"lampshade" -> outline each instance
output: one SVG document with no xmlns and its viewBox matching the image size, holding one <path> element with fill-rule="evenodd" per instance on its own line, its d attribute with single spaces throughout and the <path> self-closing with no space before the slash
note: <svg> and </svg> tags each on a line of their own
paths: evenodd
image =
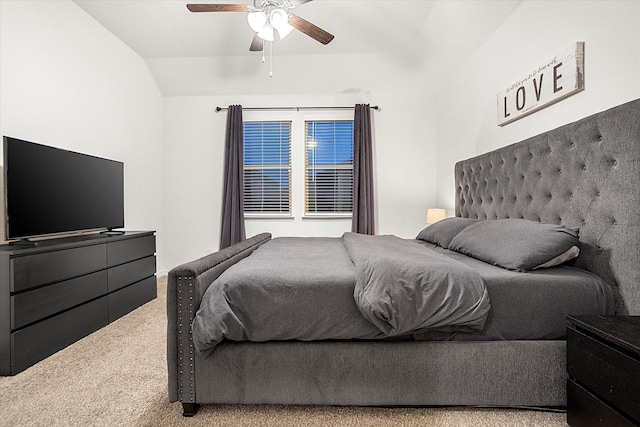
<svg viewBox="0 0 640 427">
<path fill-rule="evenodd" d="M 266 24 L 265 24 L 261 31 L 258 32 L 257 35 L 264 40 L 269 41 L 274 41 L 274 30 L 272 25 L 268 23 Z"/>
<path fill-rule="evenodd" d="M 269 18 L 271 23 L 274 28 L 278 29 L 282 24 L 286 24 L 288 21 L 288 15 L 285 10 L 279 9 L 275 9 L 270 12 Z"/>
<path fill-rule="evenodd" d="M 446 218 L 446 210 L 444 209 L 439 209 L 431 208 L 427 210 L 426 219 L 426 223 L 428 224 L 432 224 L 437 222 Z"/>
<path fill-rule="evenodd" d="M 278 32 L 280 39 L 284 39 L 294 28 L 288 23 L 289 17 L 286 11 L 281 9 L 275 9 L 271 11 L 269 18 L 271 24 Z"/>
<path fill-rule="evenodd" d="M 247 19 L 248 23 L 252 29 L 254 31 L 257 33 L 262 31 L 267 21 L 267 17 L 265 13 L 261 11 L 252 12 L 247 15 Z"/>
<path fill-rule="evenodd" d="M 289 24 L 288 23 L 284 23 L 278 28 L 277 29 L 280 39 L 284 39 L 286 36 L 292 32 L 294 28 Z"/>
</svg>

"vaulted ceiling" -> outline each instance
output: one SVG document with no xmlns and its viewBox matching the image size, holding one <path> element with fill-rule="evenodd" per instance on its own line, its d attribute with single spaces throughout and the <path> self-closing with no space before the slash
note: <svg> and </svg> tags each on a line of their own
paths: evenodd
<svg viewBox="0 0 640 427">
<path fill-rule="evenodd" d="M 280 77 L 279 83 L 262 84 L 269 73 L 262 64 L 262 54 L 248 51 L 254 34 L 246 22 L 246 13 L 190 13 L 186 7 L 186 3 L 227 3 L 252 4 L 251 0 L 227 1 L 189 0 L 185 1 L 163 0 L 73 0 L 83 9 L 145 60 L 164 96 L 221 94 L 228 93 L 282 93 L 285 87 L 289 90 L 300 90 L 292 80 L 301 73 L 308 79 L 303 83 L 312 90 L 341 90 L 327 83 L 314 86 L 331 66 L 336 73 L 336 61 L 352 68 L 364 57 L 386 58 L 373 63 L 381 65 L 381 72 L 393 73 L 393 68 L 386 68 L 382 63 L 391 62 L 402 67 L 418 67 L 426 73 L 440 73 L 463 60 L 501 25 L 522 1 L 426 0 L 316 0 L 297 7 L 291 11 L 336 36 L 329 45 L 323 45 L 296 30 L 285 39 L 273 42 L 274 76 Z"/>
</svg>

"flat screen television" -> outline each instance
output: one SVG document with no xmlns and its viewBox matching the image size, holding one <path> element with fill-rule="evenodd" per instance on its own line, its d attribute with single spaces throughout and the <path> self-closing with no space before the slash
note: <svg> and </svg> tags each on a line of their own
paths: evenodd
<svg viewBox="0 0 640 427">
<path fill-rule="evenodd" d="M 5 235 L 7 240 L 22 239 L 90 230 L 124 228 L 124 163 L 57 148 L 9 137 L 3 136 L 4 171 Z"/>
</svg>

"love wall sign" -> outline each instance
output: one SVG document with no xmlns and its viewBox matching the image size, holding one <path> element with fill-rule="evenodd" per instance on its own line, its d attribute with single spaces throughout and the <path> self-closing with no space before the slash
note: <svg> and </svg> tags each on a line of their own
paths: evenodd
<svg viewBox="0 0 640 427">
<path fill-rule="evenodd" d="M 499 126 L 503 126 L 584 89 L 584 42 L 577 43 L 530 72 L 527 76 L 515 82 L 497 95 L 497 122 Z"/>
</svg>

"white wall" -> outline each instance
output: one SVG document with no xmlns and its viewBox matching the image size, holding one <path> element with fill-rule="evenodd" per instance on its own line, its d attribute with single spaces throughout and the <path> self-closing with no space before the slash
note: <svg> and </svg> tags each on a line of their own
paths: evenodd
<svg viewBox="0 0 640 427">
<path fill-rule="evenodd" d="M 360 102 L 381 106 L 381 111 L 373 111 L 377 233 L 413 238 L 424 225 L 426 209 L 435 203 L 435 185 L 436 171 L 434 117 L 431 89 L 425 82 L 420 69 L 394 64 L 387 59 L 364 55 L 358 58 L 327 55 L 323 62 L 338 70 L 346 69 L 340 81 L 332 84 L 359 89 L 349 92 L 323 95 L 316 93 L 318 84 L 324 87 L 333 83 L 308 80 L 305 89 L 290 90 L 288 94 L 251 95 L 251 83 L 239 94 L 220 96 L 200 96 L 166 97 L 164 103 L 165 133 L 165 229 L 167 233 L 166 257 L 170 265 L 176 265 L 217 249 L 219 244 L 226 112 L 214 113 L 216 106 L 226 107 L 231 104 L 241 104 L 246 107 L 275 106 L 350 106 Z M 351 229 L 351 222 L 343 220 L 303 220 L 297 212 L 295 220 L 247 220 L 246 229 L 248 237 L 267 230 L 275 236 L 338 236 Z M 268 76 L 264 75 L 254 84 L 269 84 Z M 297 60 L 286 57 L 276 57 L 280 64 Z M 366 78 L 358 79 L 357 70 L 366 74 Z M 328 81 L 333 70 L 326 70 Z"/>
<path fill-rule="evenodd" d="M 438 146 L 438 203 L 452 212 L 454 208 L 453 166 L 457 161 L 516 142 L 592 114 L 640 97 L 640 1 L 544 1 L 524 1 L 498 29 L 438 86 L 436 115 Z M 497 126 L 496 94 L 577 41 L 585 41 L 585 90 L 577 94 L 501 128 Z"/>
<path fill-rule="evenodd" d="M 158 268 L 161 272 L 218 248 L 222 191 L 222 167 L 226 114 L 214 112 L 215 107 L 238 103 L 245 106 L 378 104 L 382 111 L 373 112 L 376 173 L 377 233 L 413 237 L 423 225 L 426 208 L 437 206 L 454 210 L 453 166 L 456 161 L 514 142 L 640 96 L 640 1 L 524 1 L 517 8 L 504 10 L 505 22 L 482 43 L 463 25 L 457 26 L 454 36 L 473 45 L 473 53 L 452 63 L 433 61 L 428 48 L 415 59 L 369 55 L 326 55 L 311 62 L 305 57 L 274 56 L 274 77 L 271 82 L 266 74 L 242 83 L 220 81 L 219 95 L 162 97 L 147 67 L 154 68 L 165 59 L 143 60 L 71 1 L 0 1 L 0 133 L 126 162 L 125 226 L 129 229 L 154 229 L 158 231 Z M 502 128 L 496 125 L 496 93 L 579 39 L 585 42 L 585 91 Z M 349 229 L 349 221 L 296 221 L 247 222 L 248 235 L 270 230 L 275 235 L 337 235 Z M 476 9 L 477 19 L 494 11 L 491 7 Z M 439 67 L 440 72 L 427 72 L 422 65 Z M 273 85 L 278 79 L 291 83 L 281 86 Z M 438 43 L 432 34 L 429 42 Z"/>
<path fill-rule="evenodd" d="M 1 0 L 0 6 L 0 134 L 125 162 L 125 228 L 130 229 L 158 229 L 158 246 L 162 247 L 162 139 L 162 97 L 144 61 L 130 49 L 71 1 L 11 1 Z M 159 251 L 158 265 L 163 266 L 162 252 Z"/>
</svg>

